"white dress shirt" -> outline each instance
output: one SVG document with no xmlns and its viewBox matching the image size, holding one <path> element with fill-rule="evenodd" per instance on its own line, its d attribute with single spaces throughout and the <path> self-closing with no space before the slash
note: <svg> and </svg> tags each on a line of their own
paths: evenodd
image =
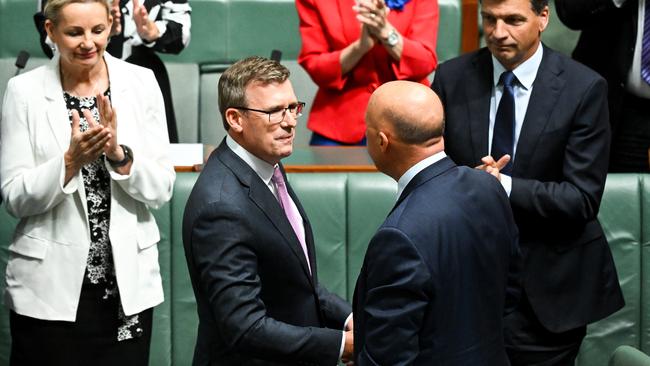
<svg viewBox="0 0 650 366">
<path fill-rule="evenodd" d="M 540 42 L 534 54 L 527 60 L 512 70 L 516 77 L 517 81 L 514 86 L 515 116 L 515 131 L 513 153 L 511 157 L 512 164 L 515 162 L 516 156 L 517 145 L 535 80 L 543 55 L 543 48 Z M 503 91 L 503 85 L 498 84 L 501 74 L 506 70 L 496 58 L 492 55 L 493 67 L 493 85 L 490 105 L 488 143 L 488 151 L 491 151 L 492 140 L 497 110 Z M 509 197 L 512 187 L 512 181 L 511 177 L 501 173 L 501 182 Z"/>
<path fill-rule="evenodd" d="M 273 176 L 274 170 L 276 165 L 272 165 L 249 152 L 228 135 L 226 138 L 226 145 L 253 170 L 267 186 L 277 199 L 278 199 L 277 189 L 271 180 Z"/>
<path fill-rule="evenodd" d="M 641 76 L 641 65 L 642 41 L 644 29 L 645 11 L 646 1 L 642 0 L 639 0 L 638 9 L 637 35 L 635 42 L 634 54 L 631 67 L 628 73 L 627 80 L 625 86 L 626 90 L 631 94 L 635 95 L 642 98 L 650 99 L 650 86 Z M 626 1 L 618 1 L 614 0 L 614 2 L 619 8 Z"/>
<path fill-rule="evenodd" d="M 420 172 L 431 165 L 441 160 L 447 156 L 444 151 L 441 151 L 420 161 L 407 170 L 398 180 L 398 189 L 396 199 L 400 199 L 399 198 L 410 181 Z"/>
</svg>

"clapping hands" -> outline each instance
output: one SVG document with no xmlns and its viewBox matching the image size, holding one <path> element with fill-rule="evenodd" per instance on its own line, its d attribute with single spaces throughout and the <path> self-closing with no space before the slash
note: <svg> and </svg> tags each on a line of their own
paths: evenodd
<svg viewBox="0 0 650 366">
<path fill-rule="evenodd" d="M 368 32 L 371 36 L 378 40 L 385 39 L 392 28 L 388 22 L 387 18 L 390 9 L 386 6 L 383 0 L 358 0 L 353 8 L 356 13 L 356 18 Z"/>
<path fill-rule="evenodd" d="M 133 0 L 133 18 L 136 24 L 136 28 L 139 35 L 142 40 L 146 42 L 152 42 L 156 40 L 160 37 L 160 33 L 154 21 L 151 20 L 147 11 L 143 4 L 140 4 L 138 0 Z"/>
<path fill-rule="evenodd" d="M 476 167 L 476 169 L 483 170 L 497 178 L 500 182 L 501 178 L 500 171 L 507 165 L 511 158 L 510 155 L 506 154 L 501 157 L 498 161 L 495 161 L 493 157 L 489 155 L 482 158 L 481 160 L 483 164 Z"/>
<path fill-rule="evenodd" d="M 72 110 L 72 124 L 70 144 L 64 156 L 66 168 L 65 184 L 67 184 L 82 166 L 89 164 L 96 160 L 104 153 L 110 159 L 116 161 L 120 161 L 125 158 L 123 151 L 117 142 L 117 121 L 115 111 L 110 104 L 109 97 L 99 94 L 97 94 L 97 101 L 99 112 L 99 122 L 97 122 L 90 111 L 85 108 L 82 112 L 84 117 L 88 123 L 88 127 L 85 131 L 81 131 L 80 124 L 80 115 L 76 110 Z"/>
</svg>

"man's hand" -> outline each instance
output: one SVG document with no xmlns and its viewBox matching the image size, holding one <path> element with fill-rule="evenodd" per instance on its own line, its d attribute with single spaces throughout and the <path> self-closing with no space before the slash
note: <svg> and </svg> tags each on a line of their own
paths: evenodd
<svg viewBox="0 0 650 366">
<path fill-rule="evenodd" d="M 352 314 L 351 315 L 349 318 L 349 319 L 346 324 L 345 331 L 353 331 L 354 327 L 354 322 Z"/>
<path fill-rule="evenodd" d="M 341 361 L 347 365 L 353 365 L 354 345 L 354 336 L 352 330 L 345 331 L 345 341 L 343 353 L 341 357 Z"/>
<path fill-rule="evenodd" d="M 493 157 L 489 155 L 482 158 L 481 161 L 484 163 L 476 167 L 476 169 L 482 170 L 492 175 L 500 181 L 501 179 L 500 170 L 507 165 L 511 158 L 510 155 L 507 154 L 503 156 L 496 162 Z"/>
</svg>

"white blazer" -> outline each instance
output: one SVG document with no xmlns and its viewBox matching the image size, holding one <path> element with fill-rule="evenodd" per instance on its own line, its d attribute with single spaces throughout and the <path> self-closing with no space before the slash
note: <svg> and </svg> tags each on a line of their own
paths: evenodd
<svg viewBox="0 0 650 366">
<path fill-rule="evenodd" d="M 9 80 L 3 104 L 0 134 L 0 188 L 8 212 L 20 219 L 9 249 L 10 254 L 6 272 L 5 304 L 19 314 L 41 319 L 71 321 L 75 320 L 89 250 L 90 238 L 85 191 L 81 171 L 64 187 L 64 153 L 69 147 L 71 129 L 59 74 L 59 60 L 57 56 L 48 64 Z M 132 148 L 134 158 L 129 175 L 120 175 L 106 162 L 111 179 L 111 205 L 109 237 L 111 241 L 116 274 L 122 305 L 126 315 L 131 315 L 163 302 L 163 294 L 158 259 L 157 243 L 161 237 L 149 208 L 157 208 L 170 199 L 175 179 L 175 173 L 170 158 L 163 100 L 157 83 L 151 71 L 114 58 L 104 52 L 109 75 L 112 104 L 117 114 L 117 141 Z"/>
</svg>

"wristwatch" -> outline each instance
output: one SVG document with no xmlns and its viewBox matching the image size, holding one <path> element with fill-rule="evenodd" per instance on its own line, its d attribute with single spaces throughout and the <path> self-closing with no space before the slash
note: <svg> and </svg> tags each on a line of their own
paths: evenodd
<svg viewBox="0 0 650 366">
<path fill-rule="evenodd" d="M 116 168 L 121 167 L 129 163 L 129 161 L 133 160 L 133 155 L 131 150 L 128 146 L 121 144 L 120 143 L 120 147 L 123 149 L 124 157 L 121 161 L 114 161 L 107 157 L 106 158 L 113 168 Z"/>
<path fill-rule="evenodd" d="M 383 40 L 385 44 L 391 47 L 392 47 L 396 46 L 399 42 L 400 36 L 398 32 L 393 28 L 389 33 L 387 37 Z"/>
</svg>

